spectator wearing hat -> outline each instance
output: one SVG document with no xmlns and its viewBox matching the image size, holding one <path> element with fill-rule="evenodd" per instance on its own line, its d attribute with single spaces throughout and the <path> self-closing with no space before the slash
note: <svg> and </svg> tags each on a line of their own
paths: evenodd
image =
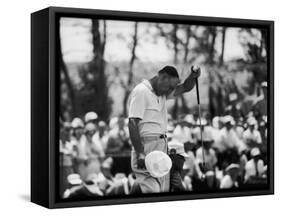
<svg viewBox="0 0 281 216">
<path fill-rule="evenodd" d="M 179 120 L 173 132 L 173 137 L 179 141 L 180 142 L 184 144 L 188 142 L 194 142 L 192 136 L 192 131 L 190 127 L 187 126 L 190 124 L 190 120 L 189 122 L 186 122 L 186 120 Z"/>
<path fill-rule="evenodd" d="M 94 138 L 93 140 L 94 135 L 96 132 L 96 125 L 94 123 L 90 122 L 88 122 L 85 127 L 85 133 L 87 140 L 89 146 L 90 154 L 94 154 L 101 158 L 103 158 L 105 157 L 105 153 L 103 147 L 100 142 L 94 142 Z"/>
<path fill-rule="evenodd" d="M 204 172 L 210 171 L 214 171 L 217 163 L 217 157 L 215 151 L 212 147 L 213 141 L 212 134 L 212 130 L 211 132 L 210 128 L 205 128 L 202 133 L 202 138 L 203 146 L 200 146 L 196 151 L 196 159 L 198 163 L 203 169 L 201 170 Z M 203 165 L 203 150 L 204 151 L 204 155 L 205 163 L 203 168 Z"/>
<path fill-rule="evenodd" d="M 182 178 L 183 174 L 183 167 L 185 160 L 188 156 L 189 155 L 185 152 L 184 145 L 184 144 L 180 142 L 176 139 L 172 139 L 168 144 L 169 155 L 172 161 L 172 167 L 170 173 L 170 190 L 171 192 L 184 191 L 186 190 L 184 183 L 184 179 Z M 189 188 L 191 187 L 188 184 Z"/>
<path fill-rule="evenodd" d="M 192 182 L 194 178 L 199 178 L 202 176 L 202 172 L 201 172 L 197 162 L 196 159 L 194 151 L 193 151 L 195 147 L 195 143 L 186 143 L 184 146 L 185 151 L 187 156 L 186 155 L 183 167 L 183 170 L 184 176 L 188 176 L 190 178 L 189 182 L 193 183 Z"/>
<path fill-rule="evenodd" d="M 74 147 L 74 171 L 80 175 L 82 180 L 85 180 L 87 174 L 86 171 L 87 161 L 90 151 L 89 152 L 89 147 L 86 136 L 85 137 L 84 130 L 84 125 L 83 121 L 79 118 L 74 118 L 71 124 L 72 124 L 73 132 L 73 136 L 71 141 Z"/>
<path fill-rule="evenodd" d="M 62 193 L 66 190 L 67 186 L 67 176 L 73 173 L 73 166 L 72 162 L 73 154 L 73 146 L 70 141 L 70 134 L 71 124 L 67 122 L 65 122 L 60 129 L 60 139 L 59 143 L 60 157 L 60 193 L 62 196 Z"/>
<path fill-rule="evenodd" d="M 97 185 L 100 190 L 104 193 L 109 186 L 109 179 L 106 178 L 102 171 L 101 162 L 99 158 L 95 155 L 93 155 L 88 159 L 87 174 L 86 181 L 91 181 L 96 185 Z"/>
<path fill-rule="evenodd" d="M 242 140 L 243 140 L 243 134 L 245 130 L 245 125 L 243 117 L 240 117 L 236 123 L 235 130 L 239 139 Z"/>
<path fill-rule="evenodd" d="M 124 173 L 116 173 L 114 177 L 110 183 L 109 182 L 110 186 L 109 186 L 106 191 L 106 195 L 126 195 L 130 194 L 131 183 Z"/>
<path fill-rule="evenodd" d="M 171 66 L 166 66 L 158 72 L 158 74 L 149 80 L 145 80 L 134 88 L 130 96 L 129 105 L 129 128 L 130 136 L 133 147 L 132 155 L 131 159 L 132 169 L 136 177 L 136 181 L 140 186 L 142 193 L 169 192 L 169 174 L 158 178 L 153 177 L 147 170 L 144 162 L 146 155 L 154 151 L 160 151 L 167 154 L 167 143 L 165 137 L 167 130 L 168 119 L 166 101 L 191 90 L 195 85 L 195 81 L 200 75 L 200 70 L 193 71 L 185 81 L 183 84 L 179 84 L 180 81 L 177 69 Z"/>
<path fill-rule="evenodd" d="M 245 180 L 246 184 L 251 185 L 253 185 L 261 183 L 263 179 L 262 177 L 264 173 L 264 164 L 263 160 L 260 159 L 260 152 L 259 148 L 256 147 L 252 149 L 250 153 L 251 157 L 251 159 L 246 163 L 245 168 Z"/>
<path fill-rule="evenodd" d="M 93 142 L 95 146 L 102 147 L 104 153 L 106 152 L 107 148 L 108 140 L 109 136 L 108 135 L 107 126 L 105 122 L 104 121 L 100 121 L 98 124 L 98 128 L 96 132 L 93 136 L 92 138 L 92 142 Z"/>
<path fill-rule="evenodd" d="M 202 133 L 207 133 L 203 131 L 207 131 L 210 132 L 210 130 L 211 126 L 209 125 L 208 124 L 207 120 L 205 118 L 201 118 L 201 123 L 199 119 L 197 119 L 197 120 L 194 126 L 195 126 L 193 130 L 193 133 L 194 141 L 197 145 L 201 140 L 201 131 L 200 124 L 202 128 Z"/>
<path fill-rule="evenodd" d="M 225 173 L 226 173 L 222 179 L 220 185 L 220 189 L 226 189 L 237 188 L 239 186 L 238 183 L 237 179 L 239 175 L 240 170 L 240 166 L 237 164 L 231 164 L 225 169 Z"/>
<path fill-rule="evenodd" d="M 63 198 L 68 198 L 73 191 L 74 191 L 81 186 L 83 182 L 82 181 L 79 174 L 73 173 L 67 176 L 67 188 L 64 192 L 63 194 Z"/>
<path fill-rule="evenodd" d="M 196 160 L 200 168 L 201 174 L 199 171 L 198 180 L 194 183 L 196 183 L 194 186 L 195 190 L 207 190 L 214 189 L 216 185 L 216 177 L 215 172 L 217 164 L 217 158 L 215 150 L 212 148 L 213 142 L 212 131 L 210 126 L 209 126 L 202 131 L 202 141 L 203 145 L 198 148 L 196 152 Z M 199 143 L 201 143 L 201 140 L 199 140 Z M 204 154 L 204 160 L 203 157 L 203 152 Z"/>
<path fill-rule="evenodd" d="M 246 131 L 244 131 L 243 136 L 244 141 L 247 145 L 248 150 L 250 150 L 254 147 L 261 145 L 262 141 L 261 135 L 259 131 L 256 129 L 257 125 L 257 122 L 255 118 L 253 117 L 249 117 L 248 122 L 247 120 L 248 126 L 248 127 Z"/>
<path fill-rule="evenodd" d="M 217 149 L 218 155 L 218 162 L 219 168 L 225 169 L 229 164 L 233 163 L 237 163 L 239 160 L 239 153 L 243 151 L 246 148 L 244 143 L 239 138 L 234 128 L 235 122 L 232 116 L 228 115 L 222 118 L 224 125 L 224 127 L 220 130 L 219 134 L 219 138 L 217 142 L 214 147 Z"/>
</svg>

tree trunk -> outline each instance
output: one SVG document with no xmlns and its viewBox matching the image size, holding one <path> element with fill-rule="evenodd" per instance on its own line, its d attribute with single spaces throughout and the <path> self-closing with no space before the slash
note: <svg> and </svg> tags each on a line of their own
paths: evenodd
<svg viewBox="0 0 281 216">
<path fill-rule="evenodd" d="M 224 57 L 225 42 L 226 28 L 227 27 L 223 27 L 222 32 L 222 39 L 221 43 L 222 45 L 220 59 L 220 65 L 223 65 Z"/>
<path fill-rule="evenodd" d="M 186 43 L 184 45 L 184 51 L 183 62 L 185 66 L 188 62 L 188 57 L 189 49 L 188 49 L 190 38 L 191 31 L 191 27 L 189 26 L 187 26 L 186 31 Z"/>
<path fill-rule="evenodd" d="M 211 37 L 211 43 L 209 47 L 209 63 L 212 65 L 214 63 L 215 47 L 215 42 L 217 33 L 216 31 L 216 27 L 210 27 Z"/>
<path fill-rule="evenodd" d="M 92 38 L 93 46 L 93 51 L 94 57 L 92 61 L 89 66 L 89 73 L 93 73 L 94 79 L 92 82 L 94 90 L 92 94 L 92 98 L 93 102 L 92 106 L 89 106 L 83 109 L 84 113 L 88 111 L 93 110 L 98 114 L 101 119 L 107 120 L 110 113 L 110 109 L 109 104 L 108 95 L 107 80 L 105 74 L 105 68 L 104 53 L 106 42 L 106 21 L 103 21 L 103 33 L 102 37 L 99 28 L 100 21 L 96 19 L 92 19 L 92 25 L 91 32 L 93 36 Z"/>
<path fill-rule="evenodd" d="M 133 81 L 133 66 L 136 59 L 136 48 L 138 44 L 138 22 L 135 22 L 134 28 L 133 41 L 131 53 L 131 58 L 129 63 L 129 67 L 128 78 L 127 84 L 125 87 L 125 95 L 123 101 L 123 115 L 126 116 L 127 114 L 127 102 L 130 94 Z"/>
<path fill-rule="evenodd" d="M 72 119 L 76 114 L 75 105 L 75 91 L 72 84 L 68 71 L 67 67 L 63 59 L 62 49 L 61 44 L 61 39 L 60 30 L 59 33 L 58 45 L 59 53 L 59 63 L 65 79 L 64 80 L 66 84 L 68 91 L 69 98 L 70 102 L 71 109 L 69 114 Z M 63 110 L 62 111 L 63 113 Z"/>
<path fill-rule="evenodd" d="M 178 46 L 178 40 L 177 36 L 178 26 L 177 24 L 173 24 L 172 40 L 173 41 L 174 53 L 174 64 L 177 65 L 178 61 L 178 49 L 177 44 Z"/>
</svg>

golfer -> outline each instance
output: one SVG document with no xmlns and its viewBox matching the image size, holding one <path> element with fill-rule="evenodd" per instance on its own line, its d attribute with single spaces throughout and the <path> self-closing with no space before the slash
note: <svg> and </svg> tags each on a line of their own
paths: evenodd
<svg viewBox="0 0 281 216">
<path fill-rule="evenodd" d="M 148 80 L 144 80 L 134 88 L 131 94 L 129 104 L 129 132 L 133 147 L 132 152 L 131 163 L 132 169 L 136 177 L 136 182 L 140 187 L 142 193 L 148 193 L 169 192 L 169 174 L 159 178 L 152 177 L 145 167 L 145 156 L 149 153 L 156 150 L 167 153 L 167 143 L 166 139 L 167 121 L 167 114 L 166 99 L 172 99 L 179 95 L 189 91 L 194 87 L 196 80 L 200 75 L 200 68 L 195 69 L 191 67 L 191 73 L 182 84 L 179 84 L 180 80 L 177 70 L 171 66 L 166 66 L 159 71 L 157 75 Z"/>
</svg>

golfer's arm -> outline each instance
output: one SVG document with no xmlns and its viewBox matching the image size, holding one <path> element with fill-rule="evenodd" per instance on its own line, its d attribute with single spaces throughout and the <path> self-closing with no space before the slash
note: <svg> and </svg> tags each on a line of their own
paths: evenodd
<svg viewBox="0 0 281 216">
<path fill-rule="evenodd" d="M 197 79 L 195 79 L 190 75 L 189 75 L 184 82 L 184 83 L 179 84 L 176 88 L 174 92 L 174 96 L 177 96 L 186 92 L 188 92 L 193 89 L 194 85 L 195 87 L 196 80 Z"/>
<path fill-rule="evenodd" d="M 139 130 L 138 124 L 140 120 L 139 118 L 129 118 L 128 129 L 129 127 L 129 132 L 132 144 L 135 150 L 138 155 L 144 153 L 144 150 L 143 145 L 141 141 Z"/>
</svg>

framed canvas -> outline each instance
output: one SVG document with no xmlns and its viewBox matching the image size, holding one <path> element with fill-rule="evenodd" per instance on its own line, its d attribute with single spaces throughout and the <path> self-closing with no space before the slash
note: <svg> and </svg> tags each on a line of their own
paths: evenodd
<svg viewBox="0 0 281 216">
<path fill-rule="evenodd" d="M 274 21 L 207 17 L 69 8 L 50 7 L 33 13 L 31 17 L 31 171 L 31 202 L 50 208 L 54 208 L 183 200 L 273 194 L 274 190 L 274 57 Z"/>
</svg>

